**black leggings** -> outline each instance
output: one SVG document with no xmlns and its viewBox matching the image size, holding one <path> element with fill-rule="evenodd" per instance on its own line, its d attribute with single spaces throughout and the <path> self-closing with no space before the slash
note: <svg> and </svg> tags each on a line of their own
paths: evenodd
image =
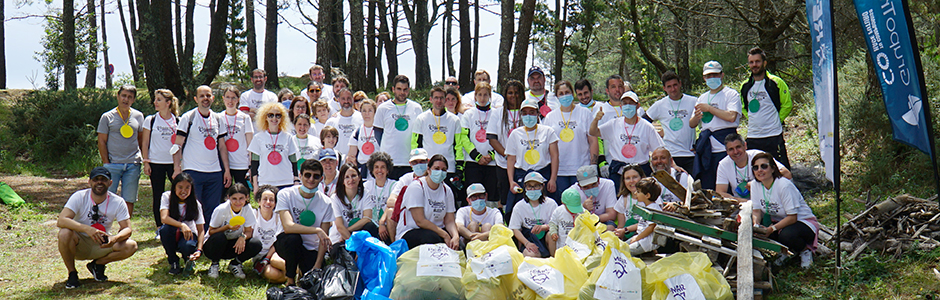
<svg viewBox="0 0 940 300">
<path fill-rule="evenodd" d="M 309 250 L 304 247 L 304 242 L 300 234 L 292 234 L 283 233 L 278 234 L 274 245 L 276 253 L 285 260 L 285 274 L 287 278 L 295 278 L 298 265 L 300 270 L 304 274 L 315 266 L 318 255 L 318 250 Z"/>
<path fill-rule="evenodd" d="M 466 162 L 465 171 L 464 185 L 468 186 L 473 183 L 481 183 L 487 192 L 488 196 L 488 201 L 498 201 L 501 194 L 499 193 L 497 176 L 493 176 L 501 170 L 505 175 L 506 171 L 495 166 L 490 166 L 480 165 L 475 162 Z M 504 192 L 502 195 L 506 195 Z"/>
<path fill-rule="evenodd" d="M 225 236 L 224 232 L 218 232 L 215 234 L 210 235 L 204 244 L 204 255 L 213 262 L 217 262 L 222 259 L 235 259 L 235 263 L 238 263 L 246 261 L 257 255 L 262 250 L 262 245 L 260 241 L 256 236 L 246 241 L 243 252 L 240 254 L 236 254 L 235 251 L 234 246 L 237 241 L 237 239 L 228 240 Z"/>
<path fill-rule="evenodd" d="M 421 228 L 417 228 L 409 231 L 402 236 L 402 239 L 406 241 L 408 249 L 412 249 L 418 246 L 426 244 L 436 244 L 446 242 L 438 234 L 433 231 L 426 229 Z"/>
<path fill-rule="evenodd" d="M 151 174 L 150 176 L 153 194 L 152 197 L 152 210 L 156 227 L 162 226 L 160 215 L 160 204 L 162 195 L 166 189 L 166 180 L 169 179 L 172 181 L 173 168 L 173 164 L 155 164 L 151 163 L 150 166 L 151 170 Z"/>
<path fill-rule="evenodd" d="M 241 170 L 231 169 L 230 172 L 232 179 L 233 183 L 241 183 L 247 187 L 251 186 L 250 185 L 247 177 L 246 176 L 248 172 L 248 170 Z M 224 198 L 222 201 L 225 202 Z M 228 193 L 223 193 L 226 194 Z"/>
<path fill-rule="evenodd" d="M 816 237 L 816 233 L 808 226 L 804 222 L 797 221 L 796 223 L 783 228 L 778 231 L 776 231 L 769 236 L 770 239 L 777 241 L 786 246 L 793 254 L 799 254 L 802 250 L 806 249 L 808 245 L 812 245 Z"/>
</svg>

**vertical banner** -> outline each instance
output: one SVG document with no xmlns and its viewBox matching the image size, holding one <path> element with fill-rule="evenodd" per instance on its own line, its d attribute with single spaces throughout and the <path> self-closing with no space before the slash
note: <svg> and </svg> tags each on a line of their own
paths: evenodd
<svg viewBox="0 0 940 300">
<path fill-rule="evenodd" d="M 870 55 L 874 63 L 876 72 L 882 88 L 883 98 L 892 127 L 895 140 L 912 146 L 926 153 L 933 159 L 932 144 L 929 133 L 931 125 L 928 120 L 925 112 L 928 106 L 927 99 L 924 94 L 918 51 L 915 38 L 912 33 L 909 14 L 906 10 L 907 4 L 902 0 L 853 0 L 864 32 Z"/>
<path fill-rule="evenodd" d="M 837 109 L 835 95 L 837 87 L 835 83 L 835 67 L 833 51 L 832 22 L 829 0 L 806 0 L 806 6 L 812 44 L 812 58 L 813 62 L 812 69 L 813 74 L 814 96 L 817 115 L 819 146 L 820 154 L 825 166 L 827 179 L 833 182 L 834 172 L 834 160 L 838 159 L 834 152 L 835 135 L 834 131 L 836 122 L 834 112 Z"/>
</svg>

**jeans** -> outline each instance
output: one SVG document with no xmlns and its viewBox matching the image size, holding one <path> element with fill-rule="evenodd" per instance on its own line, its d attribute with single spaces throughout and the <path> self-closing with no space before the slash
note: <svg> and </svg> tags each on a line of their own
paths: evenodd
<svg viewBox="0 0 940 300">
<path fill-rule="evenodd" d="M 558 175 L 556 181 L 556 193 L 551 193 L 551 197 L 560 203 L 562 193 L 568 188 L 578 183 L 577 176 L 562 176 Z"/>
<path fill-rule="evenodd" d="M 116 194 L 120 183 L 122 186 L 121 196 L 125 202 L 132 203 L 136 203 L 138 196 L 139 182 L 141 171 L 141 165 L 138 163 L 128 163 L 124 164 L 118 163 L 103 164 L 111 173 L 112 183 L 109 189 L 111 192 Z"/>
<path fill-rule="evenodd" d="M 178 263 L 180 258 L 175 254 L 178 252 L 182 254 L 184 259 L 189 259 L 189 256 L 194 253 L 197 247 L 197 241 L 198 233 L 195 231 L 192 232 L 192 239 L 188 240 L 184 239 L 178 228 L 170 225 L 162 225 L 159 230 L 160 240 L 168 258 L 168 263 Z"/>
<path fill-rule="evenodd" d="M 197 198 L 201 203 L 203 210 L 205 220 L 211 220 L 211 216 L 216 207 L 219 205 L 223 197 L 224 184 L 222 171 L 208 173 L 189 170 L 183 171 L 189 174 L 193 179 L 194 190 Z"/>
</svg>

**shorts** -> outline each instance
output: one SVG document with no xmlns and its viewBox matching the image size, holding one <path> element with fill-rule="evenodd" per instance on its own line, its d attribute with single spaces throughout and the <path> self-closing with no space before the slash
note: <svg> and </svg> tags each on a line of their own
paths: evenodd
<svg viewBox="0 0 940 300">
<path fill-rule="evenodd" d="M 75 260 L 92 260 L 96 259 L 101 258 L 113 252 L 113 247 L 104 248 L 100 247 L 101 245 L 87 235 L 80 233 L 74 233 L 78 235 L 79 241 L 76 247 Z"/>
</svg>

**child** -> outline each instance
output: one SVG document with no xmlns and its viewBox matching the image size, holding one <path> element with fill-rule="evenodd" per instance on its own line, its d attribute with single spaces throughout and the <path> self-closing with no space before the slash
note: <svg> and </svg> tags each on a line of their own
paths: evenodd
<svg viewBox="0 0 940 300">
<path fill-rule="evenodd" d="M 283 231 L 279 217 L 273 213 L 276 206 L 277 200 L 276 196 L 278 191 L 276 187 L 269 185 L 262 185 L 258 190 L 254 198 L 258 199 L 259 207 L 255 212 L 256 225 L 256 231 L 255 235 L 260 239 L 262 247 L 260 252 L 254 259 L 254 269 L 271 283 L 278 284 L 283 283 L 287 279 L 284 272 L 285 266 L 284 260 L 276 254 L 274 244 L 277 235 Z"/>
<path fill-rule="evenodd" d="M 456 212 L 456 222 L 457 228 L 464 242 L 469 242 L 473 240 L 487 241 L 492 226 L 498 224 L 503 224 L 503 218 L 498 209 L 486 208 L 486 201 L 488 197 L 487 192 L 482 184 L 478 183 L 473 183 L 466 189 L 467 200 L 471 205 L 462 207 Z"/>
<path fill-rule="evenodd" d="M 162 245 L 166 253 L 170 267 L 169 274 L 176 275 L 184 272 L 179 263 L 179 257 L 175 254 L 179 252 L 187 259 L 186 266 L 187 272 L 193 269 L 193 262 L 201 256 L 204 242 L 204 219 L 201 205 L 196 199 L 193 187 L 193 178 L 187 173 L 181 173 L 173 179 L 170 191 L 164 192 L 161 198 L 160 211 L 162 225 L 159 232 Z"/>
<path fill-rule="evenodd" d="M 523 183 L 525 187 L 524 201 L 518 201 L 512 211 L 508 228 L 513 230 L 514 236 L 520 245 L 520 250 L 525 256 L 547 258 L 551 254 L 546 245 L 549 227 L 548 222 L 558 205 L 554 199 L 546 196 L 546 180 L 539 172 L 531 172 L 525 176 Z"/>
<path fill-rule="evenodd" d="M 554 256 L 555 251 L 565 246 L 568 234 L 574 227 L 574 222 L 578 215 L 584 213 L 590 213 L 594 207 L 592 198 L 588 198 L 582 203 L 580 194 L 576 187 L 572 186 L 562 193 L 562 201 L 563 205 L 559 206 L 553 211 L 549 224 L 549 233 L 551 240 L 547 243 L 552 256 Z"/>
<path fill-rule="evenodd" d="M 295 142 L 298 148 L 297 155 L 298 160 L 296 165 L 298 170 L 300 165 L 306 160 L 311 159 L 315 160 L 319 158 L 319 152 L 322 147 L 322 144 L 319 138 L 308 134 L 311 126 L 310 116 L 306 114 L 302 114 L 294 118 L 294 127 L 296 131 Z"/>
<path fill-rule="evenodd" d="M 329 104 L 327 102 L 320 100 L 313 100 L 311 110 L 313 114 L 313 118 L 312 127 L 310 134 L 319 137 L 322 129 L 326 126 L 326 123 L 329 118 L 330 112 Z"/>
<path fill-rule="evenodd" d="M 640 220 L 637 225 L 637 235 L 629 239 L 630 249 L 631 255 L 636 256 L 656 250 L 659 246 L 652 243 L 652 237 L 656 224 L 645 220 Z M 637 205 L 645 206 L 647 209 L 661 210 L 661 206 L 654 201 L 660 197 L 661 189 L 655 179 L 648 177 L 640 180 L 636 185 L 636 191 L 633 196 L 638 200 Z"/>
<path fill-rule="evenodd" d="M 618 200 L 614 206 L 614 209 L 617 213 L 617 223 L 618 227 L 614 232 L 622 239 L 628 239 L 636 234 L 637 230 L 637 224 L 642 218 L 632 212 L 634 205 L 638 203 L 634 196 L 636 192 L 636 185 L 641 178 L 645 177 L 645 173 L 639 165 L 629 165 L 624 168 L 620 190 L 618 194 Z"/>
<path fill-rule="evenodd" d="M 235 183 L 228 189 L 226 202 L 219 205 L 213 212 L 210 222 L 209 237 L 206 241 L 206 249 L 205 254 L 212 262 L 208 274 L 210 278 L 217 278 L 219 273 L 219 259 L 231 259 L 228 269 L 237 278 L 244 279 L 245 275 L 242 266 L 242 262 L 246 261 L 258 254 L 262 248 L 261 241 L 253 236 L 253 229 L 256 223 L 254 211 L 248 203 L 250 193 L 246 185 Z"/>
</svg>

